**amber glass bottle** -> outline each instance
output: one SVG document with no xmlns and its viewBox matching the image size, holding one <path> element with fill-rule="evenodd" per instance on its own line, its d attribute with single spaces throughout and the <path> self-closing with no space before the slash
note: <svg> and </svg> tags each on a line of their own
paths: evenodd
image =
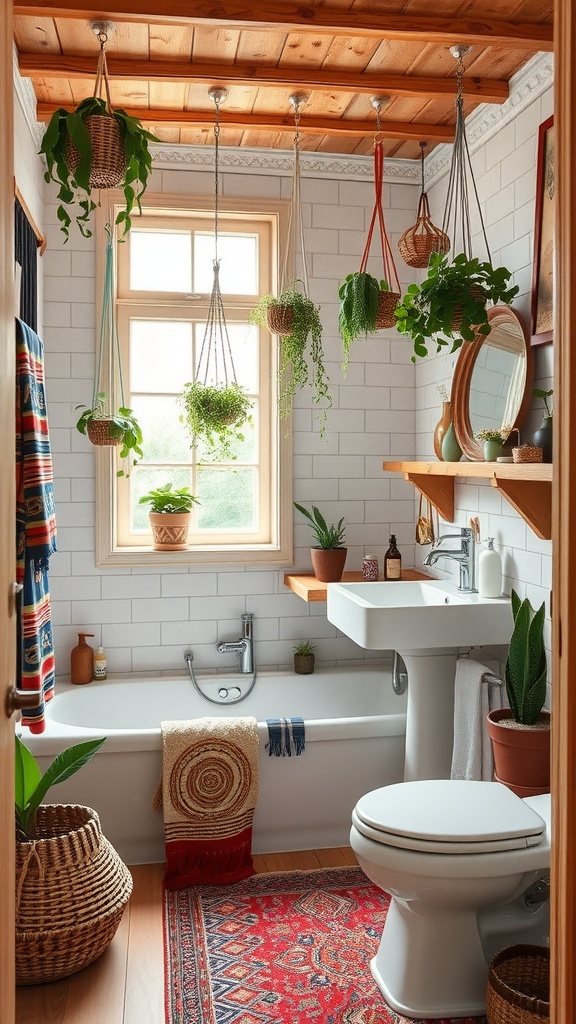
<svg viewBox="0 0 576 1024">
<path fill-rule="evenodd" d="M 397 547 L 396 539 L 395 535 L 391 535 L 390 540 L 390 545 L 384 557 L 384 579 L 389 581 L 401 579 L 401 572 L 402 564 L 401 555 Z"/>
</svg>

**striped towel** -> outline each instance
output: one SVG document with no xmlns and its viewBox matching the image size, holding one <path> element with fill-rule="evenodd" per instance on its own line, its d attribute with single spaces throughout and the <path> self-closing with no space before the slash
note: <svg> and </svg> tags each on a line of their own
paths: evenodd
<svg viewBox="0 0 576 1024">
<path fill-rule="evenodd" d="M 270 756 L 292 756 L 293 750 L 297 757 L 305 750 L 305 730 L 303 718 L 299 717 L 291 717 L 289 718 L 275 718 L 267 719 L 269 741 L 266 745 Z"/>
<path fill-rule="evenodd" d="M 166 858 L 164 884 L 169 890 L 200 884 L 225 884 L 239 881 L 254 874 L 251 852 L 253 815 L 259 789 L 259 745 L 256 719 L 251 717 L 225 718 L 204 717 L 191 721 L 165 721 L 161 723 L 163 747 L 162 796 Z"/>
</svg>

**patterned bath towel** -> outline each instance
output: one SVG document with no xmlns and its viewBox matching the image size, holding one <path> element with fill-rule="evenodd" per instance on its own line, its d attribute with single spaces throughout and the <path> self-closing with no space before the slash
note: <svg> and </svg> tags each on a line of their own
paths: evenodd
<svg viewBox="0 0 576 1024">
<path fill-rule="evenodd" d="M 163 746 L 162 795 L 166 858 L 164 884 L 170 890 L 198 884 L 224 884 L 239 881 L 254 873 L 251 851 L 253 815 L 259 788 L 259 760 L 257 723 L 254 717 L 222 718 L 205 717 L 191 721 L 165 721 L 161 723 Z"/>
<path fill-rule="evenodd" d="M 269 752 L 269 756 L 292 756 L 293 751 L 297 757 L 305 750 L 305 728 L 303 718 L 299 717 L 292 717 L 288 718 L 277 718 L 267 719 L 269 738 L 266 748 Z"/>
</svg>

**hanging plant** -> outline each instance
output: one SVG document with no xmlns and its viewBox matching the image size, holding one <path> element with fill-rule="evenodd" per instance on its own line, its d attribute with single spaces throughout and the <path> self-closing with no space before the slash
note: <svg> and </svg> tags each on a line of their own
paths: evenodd
<svg viewBox="0 0 576 1024">
<path fill-rule="evenodd" d="M 253 401 L 245 394 L 237 383 L 209 385 L 197 380 L 185 385 L 179 399 L 184 408 L 181 420 L 185 422 L 192 439 L 192 446 L 196 447 L 201 441 L 206 444 L 210 457 L 220 461 L 235 460 L 237 456 L 232 449 L 234 445 L 245 440 L 245 434 L 241 431 L 245 424 L 252 425 L 251 409 Z"/>
<path fill-rule="evenodd" d="M 108 404 L 106 394 L 102 392 L 98 394 L 96 404 L 91 407 L 81 406 L 76 406 L 76 410 L 84 410 L 75 425 L 81 434 L 87 435 L 92 444 L 96 446 L 121 447 L 119 453 L 121 459 L 127 458 L 131 452 L 142 458 L 142 431 L 131 409 L 121 406 L 116 413 L 110 414 L 107 410 Z M 134 466 L 138 459 L 134 459 Z"/>
<path fill-rule="evenodd" d="M 439 253 L 444 254 L 450 251 L 451 244 L 450 239 L 444 231 L 433 224 L 431 217 L 428 199 L 425 189 L 424 156 L 426 143 L 421 141 L 421 193 L 418 206 L 416 223 L 405 231 L 398 241 L 398 248 L 402 259 L 409 267 L 421 269 L 427 267 L 432 253 Z"/>
<path fill-rule="evenodd" d="M 279 408 L 281 418 L 290 416 L 296 391 L 311 382 L 314 390 L 313 399 L 314 403 L 327 402 L 321 412 L 320 435 L 324 434 L 326 415 L 326 409 L 332 406 L 324 364 L 322 340 L 322 326 L 319 315 L 320 309 L 304 294 L 296 288 L 296 281 L 294 287 L 283 290 L 277 298 L 268 293 L 262 297 L 249 316 L 250 323 L 275 331 L 273 324 L 285 325 L 285 329 L 280 336 L 278 376 L 279 386 Z M 307 346 L 308 336 L 311 340 L 309 355 L 312 366 L 311 371 L 307 357 Z"/>
<path fill-rule="evenodd" d="M 158 141 L 154 135 L 144 129 L 140 121 L 119 108 L 112 109 L 104 48 L 107 36 L 102 31 L 99 36 L 101 46 L 94 95 L 85 99 L 72 111 L 59 107 L 52 115 L 39 151 L 46 158 L 47 168 L 44 177 L 47 182 L 54 181 L 59 185 L 57 214 L 66 242 L 73 219 L 84 237 L 90 237 L 89 220 L 97 204 L 92 199 L 92 189 L 120 188 L 124 196 L 124 207 L 117 213 L 116 222 L 125 234 L 131 228 L 131 215 L 135 206 L 140 211 L 142 196 L 146 189 L 152 162 L 148 147 L 149 142 Z M 98 96 L 103 81 L 106 88 L 106 100 Z"/>
</svg>

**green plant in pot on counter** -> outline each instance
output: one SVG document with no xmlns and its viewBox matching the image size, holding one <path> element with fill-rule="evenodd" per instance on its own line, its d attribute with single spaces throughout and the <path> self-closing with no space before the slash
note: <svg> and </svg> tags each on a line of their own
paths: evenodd
<svg viewBox="0 0 576 1024">
<path fill-rule="evenodd" d="M 545 608 L 544 602 L 536 612 L 528 599 L 521 600 L 513 589 L 511 599 L 514 624 L 505 667 L 505 686 L 509 707 L 489 712 L 487 723 L 495 760 L 495 776 L 522 796 L 549 791 L 550 775 L 550 713 L 543 710 L 547 693 L 547 662 L 544 641 Z"/>
<path fill-rule="evenodd" d="M 297 674 L 310 674 L 314 671 L 315 661 L 315 646 L 310 640 L 301 640 L 293 646 L 294 662 L 294 669 Z"/>
<path fill-rule="evenodd" d="M 500 428 L 484 428 L 480 430 L 474 435 L 477 440 L 483 442 L 485 461 L 495 461 L 501 454 L 503 446 L 507 440 L 512 428 L 507 425 L 505 425 Z"/>
<path fill-rule="evenodd" d="M 295 501 L 294 506 L 308 520 L 318 545 L 311 547 L 311 557 L 316 579 L 322 582 L 337 582 L 341 580 L 347 555 L 347 549 L 344 545 L 345 535 L 344 521 L 343 517 L 335 524 L 329 525 L 317 506 L 312 506 L 312 512 Z"/>
</svg>

